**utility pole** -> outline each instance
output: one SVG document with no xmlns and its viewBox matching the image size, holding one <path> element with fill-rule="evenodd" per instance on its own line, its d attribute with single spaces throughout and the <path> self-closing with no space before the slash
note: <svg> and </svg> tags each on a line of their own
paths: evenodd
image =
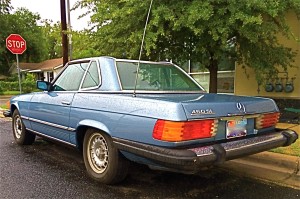
<svg viewBox="0 0 300 199">
<path fill-rule="evenodd" d="M 60 0 L 61 14 L 61 28 L 62 40 L 62 44 L 63 60 L 63 65 L 65 65 L 68 61 L 68 44 L 67 31 L 66 14 L 66 7 L 65 0 Z"/>
<path fill-rule="evenodd" d="M 70 0 L 67 0 L 67 10 L 68 16 L 67 14 L 68 21 L 67 19 L 68 23 L 68 29 L 69 35 L 68 39 L 69 45 L 69 59 L 72 60 L 72 31 L 71 22 L 70 11 L 71 13 L 70 6 L 71 8 L 70 4 Z"/>
</svg>

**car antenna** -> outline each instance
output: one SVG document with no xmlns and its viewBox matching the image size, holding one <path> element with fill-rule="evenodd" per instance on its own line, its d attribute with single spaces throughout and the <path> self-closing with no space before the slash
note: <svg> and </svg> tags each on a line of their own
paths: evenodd
<svg viewBox="0 0 300 199">
<path fill-rule="evenodd" d="M 135 84 L 133 93 L 133 97 L 136 97 L 136 90 L 138 77 L 140 66 L 141 57 L 142 53 L 143 47 L 146 31 L 146 30 L 148 23 L 151 10 L 152 6 L 153 0 L 151 0 L 147 16 L 145 25 L 142 39 L 142 43 L 141 44 L 139 56 L 137 69 L 136 73 Z"/>
</svg>

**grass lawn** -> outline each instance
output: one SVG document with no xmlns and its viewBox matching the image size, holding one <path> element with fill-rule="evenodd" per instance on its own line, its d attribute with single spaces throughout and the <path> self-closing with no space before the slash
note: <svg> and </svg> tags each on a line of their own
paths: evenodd
<svg viewBox="0 0 300 199">
<path fill-rule="evenodd" d="M 284 129 L 289 128 L 297 132 L 299 137 L 297 141 L 291 145 L 287 147 L 281 147 L 274 149 L 273 149 L 269 151 L 274 152 L 284 154 L 295 156 L 296 156 L 300 157 L 300 124 L 289 124 L 279 123 L 277 126 L 277 128 L 281 128 Z"/>
<path fill-rule="evenodd" d="M 287 147 L 281 147 L 270 150 L 272 152 L 284 154 L 289 155 L 296 156 L 300 157 L 300 140 L 299 138 L 296 142 L 291 145 Z"/>
<path fill-rule="evenodd" d="M 20 93 L 20 91 L 2 91 L 4 92 L 0 92 L 0 96 L 3 95 L 19 95 Z"/>
<path fill-rule="evenodd" d="M 8 109 L 7 105 L 4 104 L 0 104 L 0 108 L 4 109 Z"/>
</svg>

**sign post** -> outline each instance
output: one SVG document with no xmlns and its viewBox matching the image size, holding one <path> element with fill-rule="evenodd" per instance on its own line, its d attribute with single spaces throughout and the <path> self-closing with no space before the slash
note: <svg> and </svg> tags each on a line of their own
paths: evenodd
<svg viewBox="0 0 300 199">
<path fill-rule="evenodd" d="M 6 46 L 9 51 L 14 54 L 16 54 L 17 68 L 18 72 L 19 86 L 20 94 L 22 93 L 21 86 L 20 68 L 19 67 L 19 59 L 18 55 L 21 54 L 23 54 L 26 49 L 26 41 L 18 34 L 10 34 L 6 39 Z"/>
</svg>

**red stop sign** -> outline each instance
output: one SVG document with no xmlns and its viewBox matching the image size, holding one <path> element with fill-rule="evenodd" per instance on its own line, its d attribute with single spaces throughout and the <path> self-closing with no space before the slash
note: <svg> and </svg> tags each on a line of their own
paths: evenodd
<svg viewBox="0 0 300 199">
<path fill-rule="evenodd" d="M 10 34 L 6 39 L 6 45 L 7 49 L 13 53 L 14 54 L 22 54 L 26 49 L 26 41 L 18 34 Z"/>
</svg>

